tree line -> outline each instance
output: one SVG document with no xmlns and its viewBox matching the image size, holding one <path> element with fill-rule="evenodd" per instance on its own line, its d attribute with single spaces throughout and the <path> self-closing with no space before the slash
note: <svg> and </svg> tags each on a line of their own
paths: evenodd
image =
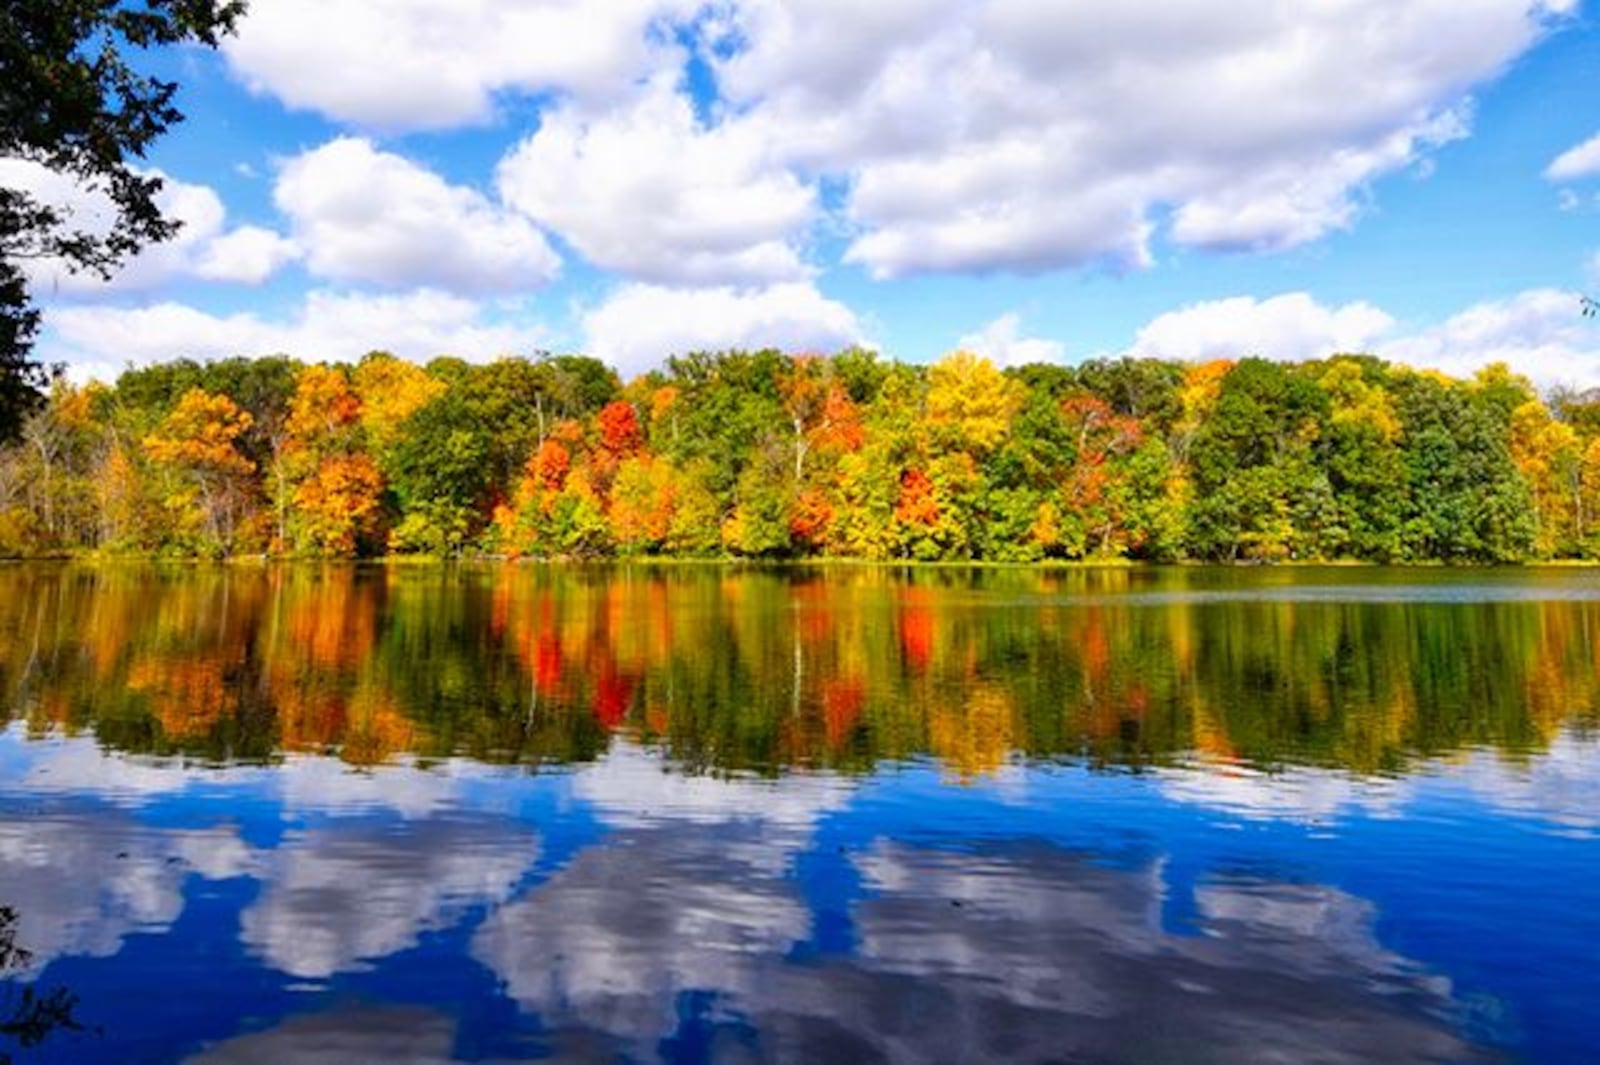
<svg viewBox="0 0 1600 1065">
<path fill-rule="evenodd" d="M 853 348 L 828 357 L 742 350 L 680 356 L 624 385 L 606 365 L 585 356 L 510 357 L 479 365 L 442 357 L 423 366 L 376 351 L 355 364 L 303 363 L 289 357 L 172 362 L 125 371 L 113 384 L 56 382 L 15 443 L 0 450 L 0 556 L 105 553 L 181 557 L 418 555 L 577 558 L 647 556 L 1032 561 L 1086 559 L 1242 561 L 1323 560 L 1501 562 L 1600 556 L 1600 394 L 1539 391 L 1501 364 L 1462 380 L 1354 354 L 1292 364 L 1257 358 L 1190 363 L 1127 358 L 1003 369 L 964 351 L 923 367 Z"/>
</svg>

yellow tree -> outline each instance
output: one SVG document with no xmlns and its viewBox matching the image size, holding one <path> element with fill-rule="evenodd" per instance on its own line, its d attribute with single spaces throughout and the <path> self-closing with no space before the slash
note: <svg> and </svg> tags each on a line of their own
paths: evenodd
<svg viewBox="0 0 1600 1065">
<path fill-rule="evenodd" d="M 669 461 L 645 453 L 628 457 L 619 466 L 612 486 L 608 515 L 615 542 L 625 552 L 654 552 L 662 547 L 672 529 L 677 479 Z"/>
<path fill-rule="evenodd" d="M 200 534 L 210 548 L 227 553 L 235 549 L 242 520 L 249 514 L 254 464 L 237 448 L 238 441 L 252 423 L 252 416 L 238 407 L 231 398 L 194 387 L 182 395 L 174 408 L 144 442 L 146 454 L 167 476 L 166 506 L 176 519 L 180 533 Z"/>
<path fill-rule="evenodd" d="M 293 499 L 297 540 L 318 553 L 342 556 L 355 555 L 362 540 L 374 537 L 384 480 L 371 457 L 361 453 L 335 454 L 324 457 L 295 487 Z"/>
<path fill-rule="evenodd" d="M 926 408 L 926 425 L 962 450 L 981 458 L 995 450 L 1009 434 L 1012 420 L 1020 409 L 1023 398 L 1021 385 L 1007 377 L 988 360 L 965 351 L 958 351 L 947 356 L 930 369 Z"/>
<path fill-rule="evenodd" d="M 1595 437 L 1583 442 L 1579 467 L 1579 486 L 1576 507 L 1578 511 L 1578 524 L 1580 531 L 1580 550 L 1587 557 L 1600 556 L 1600 545 L 1591 528 L 1591 516 L 1600 513 L 1600 437 Z"/>
<path fill-rule="evenodd" d="M 287 422 L 288 441 L 283 451 L 284 476 L 280 482 L 280 507 L 290 508 L 288 525 L 295 548 L 320 554 L 353 555 L 362 543 L 376 540 L 383 480 L 376 463 L 364 449 L 362 435 L 364 405 L 343 368 L 312 365 L 300 371 Z"/>
<path fill-rule="evenodd" d="M 140 516 L 141 487 L 137 469 L 120 441 L 113 439 L 98 461 L 93 481 L 95 502 L 100 518 L 99 538 L 102 545 L 119 545 L 138 529 Z"/>
<path fill-rule="evenodd" d="M 381 352 L 374 352 L 362 359 L 353 372 L 353 384 L 361 405 L 360 416 L 370 447 L 380 457 L 400 439 L 404 422 L 443 391 L 447 386 L 416 365 Z"/>
<path fill-rule="evenodd" d="M 1574 553 L 1584 537 L 1585 512 L 1582 484 L 1583 451 L 1577 434 L 1571 425 L 1555 420 L 1544 403 L 1530 398 L 1512 411 L 1510 444 L 1513 461 L 1532 491 L 1538 518 L 1535 552 L 1543 557 Z"/>
<path fill-rule="evenodd" d="M 1189 366 L 1179 391 L 1181 414 L 1174 430 L 1174 449 L 1179 459 L 1186 459 L 1190 443 L 1215 406 L 1221 391 L 1222 382 L 1236 365 L 1232 359 L 1217 359 Z"/>
</svg>

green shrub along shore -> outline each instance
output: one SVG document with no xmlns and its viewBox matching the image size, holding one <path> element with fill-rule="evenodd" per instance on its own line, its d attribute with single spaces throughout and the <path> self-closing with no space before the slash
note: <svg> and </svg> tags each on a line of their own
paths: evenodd
<svg viewBox="0 0 1600 1065">
<path fill-rule="evenodd" d="M 689 354 L 624 385 L 605 364 L 583 356 L 508 357 L 481 366 L 443 357 L 421 366 L 376 351 L 354 365 L 304 363 L 288 356 L 163 364 L 125 371 L 113 385 L 57 382 L 16 443 L 0 451 L 0 556 L 558 558 L 644 557 L 1035 562 L 1320 561 L 1496 563 L 1600 559 L 1600 393 L 1541 393 L 1500 364 L 1461 380 L 1356 354 L 1291 364 L 1256 358 L 1189 364 L 1136 358 L 1002 369 L 962 351 L 929 366 L 901 364 L 855 348 L 824 358 L 767 351 Z"/>
</svg>

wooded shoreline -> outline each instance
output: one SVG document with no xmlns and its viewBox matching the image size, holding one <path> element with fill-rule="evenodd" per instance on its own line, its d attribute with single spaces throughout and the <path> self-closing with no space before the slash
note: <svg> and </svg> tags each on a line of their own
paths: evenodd
<svg viewBox="0 0 1600 1065">
<path fill-rule="evenodd" d="M 480 366 L 445 357 L 422 366 L 375 352 L 354 365 L 299 362 L 286 356 L 163 364 L 125 371 L 113 385 L 58 382 L 17 443 L 0 451 L 0 557 L 200 558 L 685 559 L 1035 564 L 1250 563 L 1492 564 L 1600 560 L 1600 395 L 1539 391 L 1500 364 L 1461 380 L 1356 354 L 1291 364 L 1256 358 L 1189 363 L 1130 358 L 1003 369 L 963 351 L 922 367 L 854 348 L 828 357 L 763 351 L 689 354 L 624 384 L 605 364 L 583 356 L 508 357 Z"/>
</svg>

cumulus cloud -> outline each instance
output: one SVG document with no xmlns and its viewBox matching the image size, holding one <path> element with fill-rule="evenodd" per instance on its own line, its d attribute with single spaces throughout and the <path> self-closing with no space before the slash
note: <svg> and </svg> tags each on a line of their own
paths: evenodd
<svg viewBox="0 0 1600 1065">
<path fill-rule="evenodd" d="M 195 260 L 195 274 L 208 280 L 253 284 L 263 281 L 283 265 L 299 257 L 300 249 L 293 241 L 273 231 L 258 226 L 246 225 L 237 228 L 210 241 Z"/>
<path fill-rule="evenodd" d="M 276 767 L 271 781 L 277 786 L 286 811 L 298 813 L 355 815 L 378 812 L 397 815 L 408 820 L 433 817 L 461 804 L 462 785 L 458 775 L 465 767 L 460 763 L 444 761 L 424 771 L 409 765 L 387 765 L 379 771 L 357 770 L 335 760 L 316 756 L 289 757 Z"/>
<path fill-rule="evenodd" d="M 1293 361 L 1322 357 L 1341 352 L 1369 352 L 1395 362 L 1466 377 L 1489 363 L 1502 362 L 1541 385 L 1600 386 L 1600 324 L 1581 315 L 1578 293 L 1556 289 L 1534 289 L 1475 304 L 1432 326 L 1404 329 L 1388 312 L 1363 301 L 1329 307 L 1303 291 L 1261 299 L 1245 296 L 1197 303 L 1161 315 L 1139 329 L 1128 355 L 1189 361 L 1257 356 Z"/>
<path fill-rule="evenodd" d="M 314 110 L 334 119 L 394 130 L 439 129 L 491 120 L 497 95 L 505 91 L 568 93 L 593 102 L 611 99 L 663 65 L 677 66 L 681 53 L 657 27 L 661 20 L 688 13 L 697 5 L 689 0 L 610 0 L 603 4 L 579 4 L 566 0 L 532 0 L 514 5 L 492 0 L 343 0 L 335 5 L 311 0 L 277 0 L 252 6 L 237 33 L 222 46 L 232 71 L 255 92 L 274 96 L 290 107 Z"/>
<path fill-rule="evenodd" d="M 1337 770 L 1298 766 L 1270 773 L 1241 765 L 1229 766 L 1227 772 L 1218 772 L 1216 766 L 1174 766 L 1157 771 L 1160 794 L 1171 800 L 1205 806 L 1251 820 L 1286 820 L 1312 824 L 1337 820 L 1355 812 L 1385 818 L 1397 816 L 1411 798 L 1411 788 L 1397 779 L 1362 776 Z"/>
<path fill-rule="evenodd" d="M 1034 363 L 1060 362 L 1065 354 L 1065 345 L 1059 341 L 1022 336 L 1020 317 L 1015 313 L 1006 313 L 995 319 L 976 332 L 965 335 L 958 342 L 957 347 L 984 357 L 1001 366 L 1019 366 Z"/>
<path fill-rule="evenodd" d="M 805 275 L 799 249 L 825 186 L 838 188 L 846 258 L 881 278 L 931 271 L 1040 271 L 1100 263 L 1120 270 L 1148 265 L 1159 230 L 1184 247 L 1272 250 L 1307 243 L 1356 222 L 1378 178 L 1429 161 L 1431 150 L 1469 132 L 1473 93 L 1577 9 L 1575 0 L 1362 0 L 1311 7 L 1285 0 L 1221 11 L 1197 0 L 1136 0 L 1113 6 L 1077 0 L 889 0 L 866 6 L 846 0 L 626 0 L 605 4 L 349 0 L 336 6 L 283 0 L 253 9 L 225 50 L 234 72 L 256 90 L 337 119 L 392 129 L 442 128 L 490 120 L 502 95 L 519 94 L 541 108 L 538 127 L 506 158 L 499 175 L 503 194 L 599 265 L 641 281 L 700 284 L 773 282 Z M 691 49 L 709 67 L 712 89 L 687 64 Z"/>
<path fill-rule="evenodd" d="M 824 296 L 810 283 L 795 282 L 754 289 L 724 287 L 690 290 L 643 284 L 625 285 L 582 319 L 589 352 L 628 374 L 650 369 L 670 355 L 700 350 L 773 347 L 793 351 L 832 351 L 864 340 L 864 328 L 850 308 Z"/>
<path fill-rule="evenodd" d="M 351 821 L 308 832 L 292 832 L 279 847 L 263 856 L 263 894 L 240 916 L 240 940 L 278 970 L 301 978 L 326 978 L 412 946 L 423 932 L 452 926 L 471 908 L 506 900 L 523 872 L 538 858 L 538 838 L 495 821 L 482 822 L 442 819 L 415 824 L 404 838 Z"/>
<path fill-rule="evenodd" d="M 539 1015 L 562 1038 L 573 1029 L 595 1028 L 643 1053 L 676 1024 L 669 1004 L 685 991 L 714 988 L 719 996 L 760 1002 L 769 983 L 763 970 L 809 932 L 809 919 L 788 875 L 795 858 L 809 846 L 817 820 L 847 803 L 855 789 L 841 778 L 823 775 L 789 777 L 779 786 L 760 781 L 687 776 L 672 771 L 661 754 L 619 742 L 600 762 L 580 769 L 573 777 L 573 798 L 590 806 L 610 831 L 606 846 L 587 848 L 530 893 L 492 912 L 472 937 L 472 954 L 502 978 L 508 995 Z"/>
<path fill-rule="evenodd" d="M 1487 751 L 1477 751 L 1462 759 L 1443 761 L 1433 769 L 1442 779 L 1464 783 L 1479 800 L 1498 810 L 1541 823 L 1550 831 L 1587 839 L 1600 838 L 1600 743 L 1592 736 L 1567 729 L 1556 736 L 1538 757 L 1522 763 Z"/>
<path fill-rule="evenodd" d="M 709 128 L 700 123 L 689 100 L 675 92 L 673 78 L 656 79 L 628 108 L 593 116 L 572 105 L 546 116 L 537 132 L 521 143 L 501 164 L 497 179 L 504 199 L 558 232 L 594 264 L 648 281 L 698 283 L 759 283 L 800 279 L 807 274 L 791 238 L 809 222 L 816 205 L 813 189 L 773 160 L 773 150 L 755 123 L 731 123 Z"/>
<path fill-rule="evenodd" d="M 1600 326 L 1580 315 L 1578 295 L 1557 289 L 1537 289 L 1471 306 L 1439 325 L 1391 341 L 1378 347 L 1378 353 L 1396 361 L 1466 375 L 1487 363 L 1502 361 L 1541 384 L 1600 385 Z"/>
<path fill-rule="evenodd" d="M 727 57 L 717 62 L 724 95 L 741 119 L 777 126 L 797 165 L 851 176 L 847 213 L 860 230 L 845 256 L 882 278 L 929 270 L 1044 269 L 1098 262 L 1124 267 L 1148 263 L 1154 220 L 1170 210 L 1172 238 L 1183 245 L 1278 249 L 1312 240 L 1353 222 L 1372 181 L 1423 159 L 1431 148 L 1466 133 L 1470 93 L 1538 39 L 1552 19 L 1572 12 L 1573 0 L 1424 0 L 1399 9 L 1380 0 L 1308 8 L 1288 0 L 1221 13 L 1210 4 L 1142 0 L 1118 5 L 1060 2 L 1044 10 L 1027 0 L 897 0 L 865 15 L 846 1 L 749 0 L 734 6 L 723 28 Z M 843 20 L 853 27 L 846 42 L 833 29 Z"/>
<path fill-rule="evenodd" d="M 32 953 L 25 973 L 36 973 L 54 959 L 71 954 L 105 958 L 118 953 L 127 935 L 168 930 L 184 911 L 183 883 L 191 872 L 217 880 L 250 874 L 253 855 L 231 827 L 156 832 L 121 811 L 76 812 L 53 803 L 0 825 L 0 880 L 5 886 L 5 903 L 18 912 L 17 941 Z"/>
<path fill-rule="evenodd" d="M 140 364 L 183 357 L 205 359 L 286 352 L 308 359 L 355 360 L 375 347 L 418 361 L 445 353 L 477 361 L 543 346 L 544 330 L 534 325 L 491 322 L 479 303 L 436 290 L 423 289 L 401 294 L 374 295 L 315 290 L 288 317 L 273 319 L 253 313 L 213 314 L 185 304 L 170 301 L 137 308 L 94 306 L 57 307 L 47 311 L 48 334 L 40 346 L 41 357 L 65 362 L 79 376 L 114 377 L 127 363 Z"/>
<path fill-rule="evenodd" d="M 30 279 L 40 290 L 70 296 L 86 296 L 151 289 L 173 280 L 188 277 L 251 284 L 259 284 L 300 254 L 296 245 L 280 234 L 252 224 L 228 229 L 224 204 L 212 187 L 177 180 L 159 171 L 148 171 L 165 182 L 155 201 L 164 216 L 181 224 L 173 239 L 149 246 L 127 260 L 109 281 L 92 272 L 73 272 L 65 261 L 46 259 L 30 263 Z M 102 189 L 85 185 L 36 163 L 17 159 L 0 159 L 0 185 L 24 192 L 63 213 L 71 228 L 97 235 L 109 234 L 118 216 L 114 204 Z"/>
<path fill-rule="evenodd" d="M 813 927 L 782 861 L 748 862 L 747 851 L 771 843 L 738 826 L 714 828 L 692 822 L 614 835 L 606 847 L 587 849 L 524 897 L 494 911 L 472 938 L 472 954 L 496 972 L 509 996 L 540 1017 L 556 1046 L 604 1047 L 609 1056 L 648 1057 L 680 1028 L 684 994 L 697 990 L 706 996 L 705 1028 L 715 1032 L 721 1020 L 760 1033 L 761 1045 L 804 1060 L 983 1060 L 1003 1046 L 1010 1059 L 1239 1059 L 1271 1045 L 1287 1057 L 1356 1062 L 1384 1055 L 1410 1060 L 1473 1058 L 1477 1049 L 1453 1034 L 1445 1018 L 1457 1005 L 1449 982 L 1419 972 L 1415 962 L 1385 950 L 1373 935 L 1371 904 L 1331 888 L 1242 878 L 1201 884 L 1194 897 L 1205 935 L 1175 936 L 1161 928 L 1162 901 L 1174 890 L 1158 865 L 1114 869 L 1042 847 L 921 848 L 880 842 L 847 855 L 866 888 L 845 914 L 856 945 L 849 959 L 823 956 L 801 965 L 788 960 Z M 1287 994 L 1296 1004 L 1291 1017 L 1281 1008 Z M 1140 1024 L 1155 1015 L 1171 1023 Z"/>
<path fill-rule="evenodd" d="M 59 741 L 47 746 L 28 746 L 25 732 L 15 725 L 3 735 L 8 754 L 21 756 L 21 767 L 14 767 L 16 779 L 32 793 L 53 796 L 92 795 L 110 805 L 137 807 L 154 797 L 178 793 L 202 781 L 261 782 L 262 774 L 245 767 L 209 768 L 182 761 L 131 757 L 104 749 L 91 739 L 76 737 Z"/>
<path fill-rule="evenodd" d="M 854 791 L 845 779 L 826 775 L 793 775 L 779 784 L 764 780 L 694 776 L 675 771 L 659 753 L 619 741 L 599 760 L 573 776 L 573 796 L 594 805 L 601 821 L 618 828 L 651 828 L 664 823 L 729 824 L 735 822 L 759 822 L 769 831 L 807 831 L 826 813 L 844 806 Z"/>
<path fill-rule="evenodd" d="M 1572 181 L 1600 176 L 1600 133 L 1564 152 L 1551 162 L 1543 175 L 1550 181 Z"/>
<path fill-rule="evenodd" d="M 1305 292 L 1295 292 L 1260 300 L 1253 297 L 1239 297 L 1196 303 L 1161 315 L 1139 330 L 1131 349 L 1132 356 L 1190 360 L 1256 355 L 1285 360 L 1316 358 L 1339 352 L 1366 351 L 1396 324 L 1387 313 L 1366 302 L 1355 302 L 1327 308 Z"/>
<path fill-rule="evenodd" d="M 807 932 L 809 915 L 781 873 L 785 859 L 794 857 L 793 840 L 763 838 L 756 829 L 738 826 L 713 829 L 692 823 L 646 831 L 621 831 L 605 847 L 588 848 L 527 895 L 496 910 L 473 935 L 471 953 L 503 981 L 507 995 L 555 1029 L 595 1026 L 627 1044 L 635 1058 L 676 1026 L 670 1003 L 684 992 L 709 989 L 726 998 L 763 996 L 763 962 L 781 955 Z"/>
<path fill-rule="evenodd" d="M 307 267 L 313 274 L 333 280 L 366 282 L 405 287 L 429 285 L 473 293 L 529 291 L 555 277 L 560 261 L 539 231 L 525 219 L 502 209 L 474 190 L 450 184 L 436 174 L 400 156 L 379 150 L 366 139 L 342 137 L 290 160 L 283 167 L 274 190 L 274 201 L 289 219 L 296 238 L 306 250 Z"/>
</svg>

